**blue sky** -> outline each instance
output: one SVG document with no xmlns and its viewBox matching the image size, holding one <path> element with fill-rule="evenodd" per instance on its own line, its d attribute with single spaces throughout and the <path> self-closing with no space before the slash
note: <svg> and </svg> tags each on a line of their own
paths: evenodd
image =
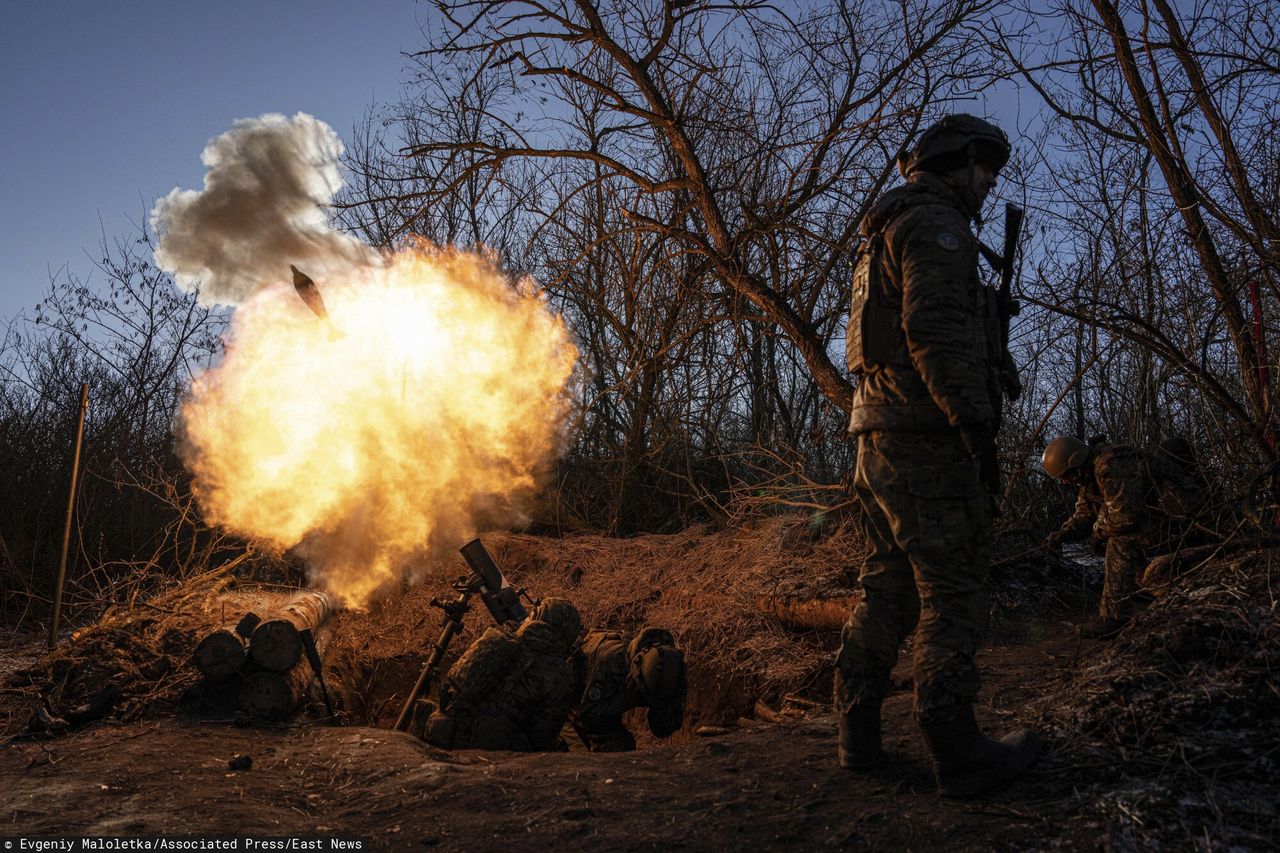
<svg viewBox="0 0 1280 853">
<path fill-rule="evenodd" d="M 228 129 L 235 119 L 270 112 L 309 112 L 332 126 L 345 141 L 369 105 L 396 100 L 407 59 L 400 54 L 422 45 L 420 22 L 427 22 L 431 6 L 409 0 L 222 0 L 217 3 L 147 0 L 0 0 L 0 237 L 0 324 L 37 302 L 63 265 L 80 277 L 97 276 L 92 263 L 104 231 L 109 240 L 135 233 L 133 224 L 145 221 L 154 199 L 175 187 L 200 188 L 205 174 L 199 156 L 207 141 Z"/>
</svg>

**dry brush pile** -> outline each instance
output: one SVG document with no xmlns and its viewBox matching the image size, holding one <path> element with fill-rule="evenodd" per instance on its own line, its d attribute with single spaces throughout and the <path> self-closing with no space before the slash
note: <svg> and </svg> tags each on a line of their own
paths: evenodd
<svg viewBox="0 0 1280 853">
<path fill-rule="evenodd" d="M 1280 840 L 1280 733 L 1275 724 L 1280 715 L 1280 549 L 1253 550 L 1206 563 L 1182 578 L 1131 623 L 1122 634 L 1084 664 L 1065 673 L 1057 688 L 1034 704 L 1037 717 L 1056 743 L 1043 768 L 1050 779 L 1071 786 L 1067 807 L 1089 825 L 1105 828 L 1117 850 L 1206 843 L 1233 849 L 1262 849 Z"/>
<path fill-rule="evenodd" d="M 243 557 L 163 583 L 148 578 L 151 594 L 131 597 L 107 608 L 101 617 L 78 629 L 45 654 L 42 637 L 20 636 L 0 652 L 0 741 L 19 736 L 54 736 L 107 716 L 127 723 L 149 714 L 174 712 L 200 676 L 190 664 L 191 655 L 202 635 L 223 622 L 236 610 L 258 608 L 281 595 L 252 587 L 237 589 L 236 569 L 246 563 Z"/>
</svg>

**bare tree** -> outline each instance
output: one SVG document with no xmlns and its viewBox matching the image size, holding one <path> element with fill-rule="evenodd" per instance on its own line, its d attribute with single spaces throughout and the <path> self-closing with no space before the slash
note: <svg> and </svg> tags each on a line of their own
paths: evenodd
<svg viewBox="0 0 1280 853">
<path fill-rule="evenodd" d="M 464 182 L 482 176 L 485 187 L 516 161 L 592 163 L 602 180 L 620 179 L 646 195 L 668 195 L 681 216 L 655 220 L 639 209 L 624 209 L 630 223 L 704 259 L 710 271 L 795 348 L 826 399 L 847 411 L 852 387 L 830 356 L 845 304 L 845 267 L 863 207 L 887 180 L 898 145 L 918 126 L 924 111 L 954 96 L 982 71 L 982 59 L 966 48 L 974 38 L 965 25 L 991 4 L 978 0 L 928 4 L 831 3 L 793 18 L 768 3 L 660 2 L 630 4 L 578 2 L 443 3 L 452 31 L 420 56 L 434 69 L 454 68 L 452 98 L 477 104 L 468 139 L 446 136 L 407 146 L 427 181 L 416 197 L 429 203 L 448 198 Z M 580 108 L 592 104 L 592 133 L 581 134 Z"/>
<path fill-rule="evenodd" d="M 4 471 L 7 499 L 0 517 L 4 609 L 29 606 L 44 595 L 62 526 L 74 423 L 81 382 L 89 382 L 92 391 L 85 438 L 73 569 L 127 564 L 143 553 L 153 554 L 171 523 L 185 480 L 175 454 L 172 422 L 191 378 L 219 352 L 223 317 L 199 305 L 196 295 L 178 290 L 171 279 L 151 266 L 149 237 L 144 233 L 132 240 L 103 241 L 96 281 L 64 276 L 55 279 L 32 315 L 13 322 L 0 349 L 0 471 Z M 166 495 L 137 486 L 142 483 L 168 483 Z M 99 574 L 97 583 L 109 583 L 109 577 Z"/>
<path fill-rule="evenodd" d="M 1051 182 L 1040 197 L 1070 251 L 1046 256 L 1037 281 L 1039 302 L 1124 342 L 1121 357 L 1095 368 L 1112 372 L 1099 389 L 1125 390 L 1129 423 L 1116 426 L 1138 439 L 1155 438 L 1172 407 L 1195 419 L 1206 437 L 1244 436 L 1256 451 L 1275 457 L 1269 438 L 1274 414 L 1261 356 L 1269 333 L 1258 284 L 1277 296 L 1276 163 L 1280 150 L 1280 91 L 1274 41 L 1278 17 L 1273 5 L 1246 1 L 1197 5 L 1180 14 L 1164 0 L 1089 0 L 1024 11 L 1067 36 L 1043 48 L 1034 25 L 1016 34 L 999 33 L 993 42 L 1056 115 L 1056 153 L 1042 164 Z M 1063 299 L 1056 283 L 1082 276 L 1098 281 L 1088 299 Z M 1169 383 L 1174 377 L 1192 382 L 1213 409 L 1195 412 Z"/>
</svg>

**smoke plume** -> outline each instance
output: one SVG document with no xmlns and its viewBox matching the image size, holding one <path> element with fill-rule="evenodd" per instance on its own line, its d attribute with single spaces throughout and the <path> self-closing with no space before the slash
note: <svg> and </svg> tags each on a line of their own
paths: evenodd
<svg viewBox="0 0 1280 853">
<path fill-rule="evenodd" d="M 158 267 L 172 273 L 181 287 L 191 290 L 199 285 L 202 303 L 236 305 L 267 284 L 288 280 L 289 264 L 299 264 L 316 278 L 378 262 L 378 254 L 359 241 L 329 228 L 325 208 L 343 185 L 339 167 L 343 144 L 331 127 L 309 115 L 300 112 L 290 119 L 275 113 L 237 121 L 231 130 L 210 141 L 201 156 L 207 170 L 203 191 L 175 189 L 155 204 L 151 218 L 153 229 L 161 236 L 154 256 Z"/>
</svg>

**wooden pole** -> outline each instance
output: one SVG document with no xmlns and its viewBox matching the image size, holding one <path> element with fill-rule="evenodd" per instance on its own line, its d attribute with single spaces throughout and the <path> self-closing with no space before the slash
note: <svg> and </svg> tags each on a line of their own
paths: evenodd
<svg viewBox="0 0 1280 853">
<path fill-rule="evenodd" d="M 59 623 L 69 546 L 78 486 L 78 473 L 82 444 L 83 429 L 88 402 L 89 386 L 87 382 L 82 384 L 75 436 L 68 502 L 61 551 L 61 555 L 54 593 L 53 613 L 48 636 L 47 646 L 51 649 L 55 647 Z"/>
</svg>

